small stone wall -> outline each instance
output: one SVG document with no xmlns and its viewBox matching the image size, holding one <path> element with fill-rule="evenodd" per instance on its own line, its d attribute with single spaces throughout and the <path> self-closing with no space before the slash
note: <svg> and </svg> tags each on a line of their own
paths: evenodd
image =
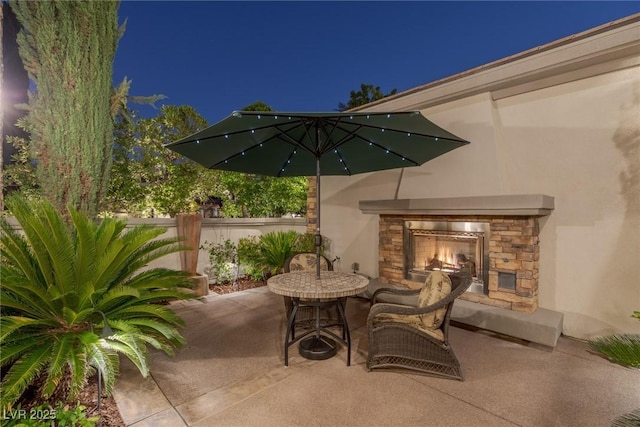
<svg viewBox="0 0 640 427">
<path fill-rule="evenodd" d="M 520 312 L 533 313 L 538 307 L 539 249 L 539 233 L 537 217 L 509 216 L 445 216 L 423 215 L 380 215 L 379 230 L 379 273 L 381 278 L 393 283 L 414 288 L 417 284 L 404 279 L 403 250 L 403 229 L 405 220 L 485 222 L 490 223 L 489 248 L 489 272 L 488 295 L 481 295 L 468 292 L 461 296 L 462 299 Z"/>
</svg>

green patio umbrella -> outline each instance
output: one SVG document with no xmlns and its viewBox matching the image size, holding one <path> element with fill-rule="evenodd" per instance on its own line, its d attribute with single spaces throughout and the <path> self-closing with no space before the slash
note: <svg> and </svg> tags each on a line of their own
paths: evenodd
<svg viewBox="0 0 640 427">
<path fill-rule="evenodd" d="M 189 136 L 166 145 L 166 147 L 209 168 L 272 176 L 317 176 L 317 209 L 316 250 L 319 257 L 321 241 L 320 224 L 320 175 L 348 175 L 390 169 L 417 166 L 456 148 L 469 143 L 428 121 L 419 111 L 379 113 L 307 113 L 238 111 L 214 125 Z M 317 262 L 317 278 L 321 275 Z"/>
</svg>

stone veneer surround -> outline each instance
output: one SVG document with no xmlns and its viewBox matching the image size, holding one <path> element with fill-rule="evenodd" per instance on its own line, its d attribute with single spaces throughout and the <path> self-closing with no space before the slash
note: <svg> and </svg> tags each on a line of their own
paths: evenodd
<svg viewBox="0 0 640 427">
<path fill-rule="evenodd" d="M 415 287 L 415 282 L 404 279 L 403 250 L 404 245 L 403 236 L 404 221 L 409 220 L 484 222 L 490 223 L 489 248 L 489 271 L 488 296 L 468 292 L 462 295 L 462 299 L 522 312 L 534 312 L 538 306 L 539 248 L 538 225 L 537 219 L 532 217 L 494 216 L 490 217 L 480 216 L 463 216 L 459 217 L 415 215 L 381 215 L 379 223 L 379 274 L 384 280 L 409 287 Z M 515 274 L 515 289 L 506 289 L 498 286 L 498 273 Z"/>
<path fill-rule="evenodd" d="M 360 209 L 365 213 L 380 214 L 379 229 L 379 277 L 388 282 L 415 288 L 416 283 L 404 279 L 403 232 L 404 220 L 484 222 L 490 223 L 489 242 L 489 273 L 488 296 L 467 292 L 460 298 L 471 301 L 520 312 L 533 313 L 538 307 L 539 258 L 540 254 L 538 217 L 549 214 L 553 208 L 553 198 L 545 195 L 517 195 L 511 196 L 466 197 L 460 198 L 369 201 L 360 201 Z M 515 290 L 499 286 L 499 273 L 515 276 Z"/>
</svg>

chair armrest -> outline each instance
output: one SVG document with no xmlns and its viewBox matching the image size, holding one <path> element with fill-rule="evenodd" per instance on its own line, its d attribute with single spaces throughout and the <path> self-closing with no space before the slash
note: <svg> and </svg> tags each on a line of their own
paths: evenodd
<svg viewBox="0 0 640 427">
<path fill-rule="evenodd" d="M 378 295 L 385 293 L 394 295 L 403 296 L 417 296 L 421 293 L 421 289 L 410 289 L 388 288 L 378 288 L 374 293 L 371 298 L 371 305 L 376 304 Z"/>
<path fill-rule="evenodd" d="M 420 307 L 388 303 L 377 303 L 370 307 L 369 316 L 374 316 L 380 314 L 414 315 L 423 315 L 446 306 L 454 300 L 458 295 L 450 294 L 435 303 L 428 306 Z"/>
<path fill-rule="evenodd" d="M 404 315 L 423 315 L 447 306 L 447 305 L 451 303 L 463 293 L 464 293 L 471 283 L 471 276 L 462 276 L 460 285 L 456 286 L 454 290 L 446 296 L 433 304 L 424 307 L 420 307 L 386 303 L 377 303 L 372 305 L 369 312 L 369 317 L 371 318 L 381 313 Z M 416 291 L 408 290 L 402 290 L 392 289 L 393 293 L 401 292 L 410 294 Z M 388 288 L 382 288 L 375 292 L 372 301 L 373 301 L 378 291 L 384 291 Z M 417 290 L 418 295 L 421 290 Z"/>
</svg>

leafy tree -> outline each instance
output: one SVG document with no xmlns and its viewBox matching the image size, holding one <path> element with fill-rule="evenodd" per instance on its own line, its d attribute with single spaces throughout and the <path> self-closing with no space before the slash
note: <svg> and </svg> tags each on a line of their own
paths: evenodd
<svg viewBox="0 0 640 427">
<path fill-rule="evenodd" d="M 65 212 L 68 204 L 94 217 L 97 213 L 99 204 L 106 192 L 109 175 L 113 140 L 113 115 L 119 103 L 112 98 L 112 66 L 118 42 L 125 28 L 117 26 L 119 1 L 77 1 L 55 0 L 44 2 L 35 2 L 27 0 L 14 0 L 10 4 L 24 30 L 18 34 L 19 51 L 30 79 L 35 83 L 36 91 L 31 94 L 24 129 L 30 133 L 30 156 L 37 164 L 35 175 L 40 192 L 55 205 L 59 212 Z M 129 83 L 125 80 L 116 94 L 126 92 Z"/>
<path fill-rule="evenodd" d="M 222 212 L 225 216 L 236 217 L 268 217 L 281 216 L 287 213 L 304 213 L 306 206 L 307 182 L 305 177 L 272 177 L 222 171 L 219 176 L 220 184 L 223 189 L 226 200 L 223 204 Z"/>
<path fill-rule="evenodd" d="M 131 123 L 120 123 L 116 128 L 116 142 L 111 180 L 108 195 L 109 207 L 114 210 L 125 210 L 136 215 L 145 215 L 144 210 L 153 209 L 155 214 L 166 214 L 173 217 L 176 213 L 193 211 L 199 209 L 196 199 L 206 200 L 208 195 L 215 194 L 221 190 L 217 185 L 219 171 L 208 170 L 168 149 L 162 145 L 189 135 L 207 126 L 207 121 L 190 106 L 161 106 L 160 114 L 153 118 L 136 118 L 135 113 L 130 113 L 133 119 Z"/>
<path fill-rule="evenodd" d="M 108 218 L 98 224 L 91 218 L 73 209 L 69 209 L 70 229 L 51 203 L 43 201 L 26 202 L 23 198 L 13 196 L 7 200 L 7 205 L 23 230 L 23 234 L 14 229 L 4 218 L 0 219 L 0 275 L 3 279 L 0 283 L 0 343 L 2 350 L 0 358 L 3 375 L 0 402 L 2 408 L 11 407 L 30 385 L 39 384 L 40 396 L 46 399 L 54 395 L 72 399 L 96 369 L 102 373 L 107 393 L 113 387 L 119 364 L 118 353 L 128 357 L 145 377 L 149 373 L 148 344 L 169 354 L 185 342 L 176 328 L 183 325 L 182 320 L 168 307 L 152 303 L 175 298 L 193 298 L 181 289 L 192 285 L 188 273 L 161 268 L 145 268 L 150 262 L 180 249 L 176 239 L 158 238 L 167 230 L 149 226 L 138 226 L 125 232 L 126 222 Z M 110 336 L 100 337 L 105 329 Z"/>
<path fill-rule="evenodd" d="M 261 111 L 266 112 L 273 111 L 271 107 L 267 104 L 262 101 L 259 100 L 243 108 L 242 111 Z"/>
<path fill-rule="evenodd" d="M 222 211 L 225 216 L 241 217 L 264 217 L 281 216 L 287 213 L 302 213 L 306 210 L 307 181 L 306 177 L 284 177 L 280 178 L 235 172 L 221 171 L 219 178 L 225 201 Z M 261 101 L 257 101 L 243 108 L 242 111 L 272 111 L 270 106 Z"/>
<path fill-rule="evenodd" d="M 344 111 L 355 108 L 397 93 L 397 89 L 393 89 L 389 94 L 383 94 L 379 86 L 374 87 L 373 85 L 362 83 L 359 91 L 354 90 L 350 91 L 350 98 L 347 104 L 341 103 L 338 104 L 338 111 Z"/>
</svg>

